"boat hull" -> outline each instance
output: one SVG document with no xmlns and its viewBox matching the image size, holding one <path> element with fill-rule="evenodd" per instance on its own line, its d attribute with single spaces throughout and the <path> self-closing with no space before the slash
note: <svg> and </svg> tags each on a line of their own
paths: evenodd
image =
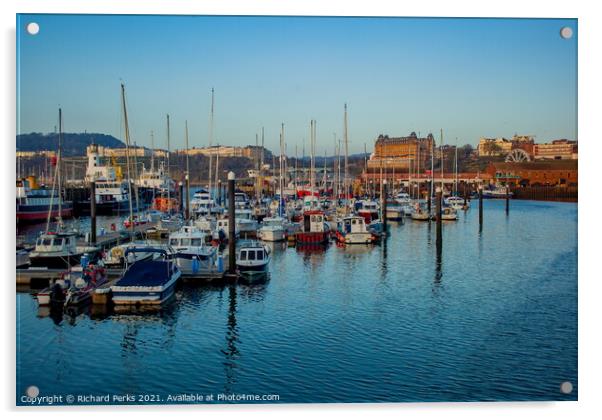
<svg viewBox="0 0 602 420">
<path fill-rule="evenodd" d="M 31 267 L 41 267 L 61 269 L 67 269 L 75 265 L 79 264 L 82 254 L 82 253 L 67 255 L 36 255 L 32 252 L 29 257 Z"/>
<path fill-rule="evenodd" d="M 40 205 L 36 206 L 32 205 L 17 205 L 16 214 L 16 219 L 18 223 L 32 223 L 47 220 L 49 211 L 49 206 Z M 69 218 L 73 216 L 73 205 L 69 202 L 62 203 L 62 208 L 60 214 L 61 218 Z M 53 219 L 59 217 L 58 205 L 53 205 L 53 209 L 50 213 L 50 218 Z"/>
</svg>

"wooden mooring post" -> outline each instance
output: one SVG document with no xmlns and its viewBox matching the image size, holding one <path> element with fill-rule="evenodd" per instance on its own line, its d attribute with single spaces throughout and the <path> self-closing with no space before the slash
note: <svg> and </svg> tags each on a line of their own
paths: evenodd
<svg viewBox="0 0 602 420">
<path fill-rule="evenodd" d="M 436 192 L 436 245 L 438 252 L 442 246 L 442 189 L 439 187 L 437 187 Z"/>
<path fill-rule="evenodd" d="M 505 190 L 506 193 L 505 198 L 505 209 L 506 215 L 509 215 L 509 202 L 510 194 L 509 187 L 510 186 L 506 185 Z"/>
<path fill-rule="evenodd" d="M 478 185 L 479 203 L 479 232 L 483 231 L 482 230 L 483 224 L 483 189 L 482 185 Z"/>
<path fill-rule="evenodd" d="M 97 241 L 96 233 L 97 235 L 97 222 L 95 192 L 95 182 L 93 179 L 90 183 L 90 212 L 91 222 L 90 239 L 90 243 L 94 246 Z"/>
</svg>

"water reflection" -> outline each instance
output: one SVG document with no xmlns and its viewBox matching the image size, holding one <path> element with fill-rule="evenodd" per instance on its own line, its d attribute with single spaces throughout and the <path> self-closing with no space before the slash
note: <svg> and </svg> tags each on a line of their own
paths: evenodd
<svg viewBox="0 0 602 420">
<path fill-rule="evenodd" d="M 225 348 L 221 351 L 225 356 L 224 364 L 225 374 L 224 392 L 227 394 L 232 392 L 232 388 L 236 381 L 235 371 L 236 365 L 236 360 L 238 359 L 239 353 L 237 346 L 239 340 L 238 335 L 238 330 L 236 314 L 237 308 L 237 291 L 235 286 L 231 285 L 228 289 L 228 306 L 227 327 L 225 341 Z"/>
</svg>

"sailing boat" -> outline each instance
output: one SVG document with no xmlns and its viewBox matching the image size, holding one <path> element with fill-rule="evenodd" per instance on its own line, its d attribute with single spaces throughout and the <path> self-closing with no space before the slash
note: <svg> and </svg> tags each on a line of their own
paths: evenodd
<svg viewBox="0 0 602 420">
<path fill-rule="evenodd" d="M 59 198 L 58 205 L 58 213 L 55 230 L 50 230 L 52 210 L 52 201 L 49 207 L 45 232 L 42 233 L 37 240 L 34 250 L 29 254 L 30 265 L 33 267 L 62 268 L 68 269 L 73 265 L 77 264 L 84 253 L 91 252 L 96 252 L 99 248 L 86 246 L 78 246 L 76 242 L 76 233 L 65 229 L 62 218 L 62 201 L 60 198 L 62 194 L 62 187 L 61 168 L 62 158 L 61 154 L 62 146 L 62 109 L 59 108 L 59 128 L 57 162 L 53 184 L 53 192 L 51 197 L 55 196 L 54 192 L 57 185 L 58 193 L 56 194 Z"/>
</svg>

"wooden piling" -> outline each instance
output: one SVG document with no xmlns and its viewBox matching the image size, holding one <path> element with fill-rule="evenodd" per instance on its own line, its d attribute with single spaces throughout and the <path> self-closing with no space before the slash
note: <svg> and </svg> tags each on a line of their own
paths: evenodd
<svg viewBox="0 0 602 420">
<path fill-rule="evenodd" d="M 91 220 L 90 243 L 95 246 L 97 240 L 96 236 L 97 230 L 96 207 L 95 192 L 95 182 L 93 179 L 90 183 L 90 214 Z"/>
<path fill-rule="evenodd" d="M 483 224 L 483 188 L 480 184 L 478 188 L 479 198 L 479 232 L 483 231 L 482 230 Z"/>
<path fill-rule="evenodd" d="M 505 199 L 505 210 L 507 216 L 509 213 L 509 187 L 510 186 L 506 185 L 505 192 L 506 192 Z"/>
<path fill-rule="evenodd" d="M 436 244 L 438 250 L 442 245 L 442 189 L 439 187 L 437 187 L 436 192 Z"/>
<path fill-rule="evenodd" d="M 234 172 L 228 172 L 228 216 L 229 236 L 228 240 L 229 250 L 229 263 L 228 270 L 231 275 L 234 275 L 236 271 L 236 264 L 235 245 L 236 241 L 235 232 L 235 176 Z"/>
<path fill-rule="evenodd" d="M 386 237 L 388 231 L 387 226 L 387 180 L 385 179 L 382 181 L 383 185 L 381 197 L 382 218 L 383 226 L 383 233 Z"/>
</svg>

